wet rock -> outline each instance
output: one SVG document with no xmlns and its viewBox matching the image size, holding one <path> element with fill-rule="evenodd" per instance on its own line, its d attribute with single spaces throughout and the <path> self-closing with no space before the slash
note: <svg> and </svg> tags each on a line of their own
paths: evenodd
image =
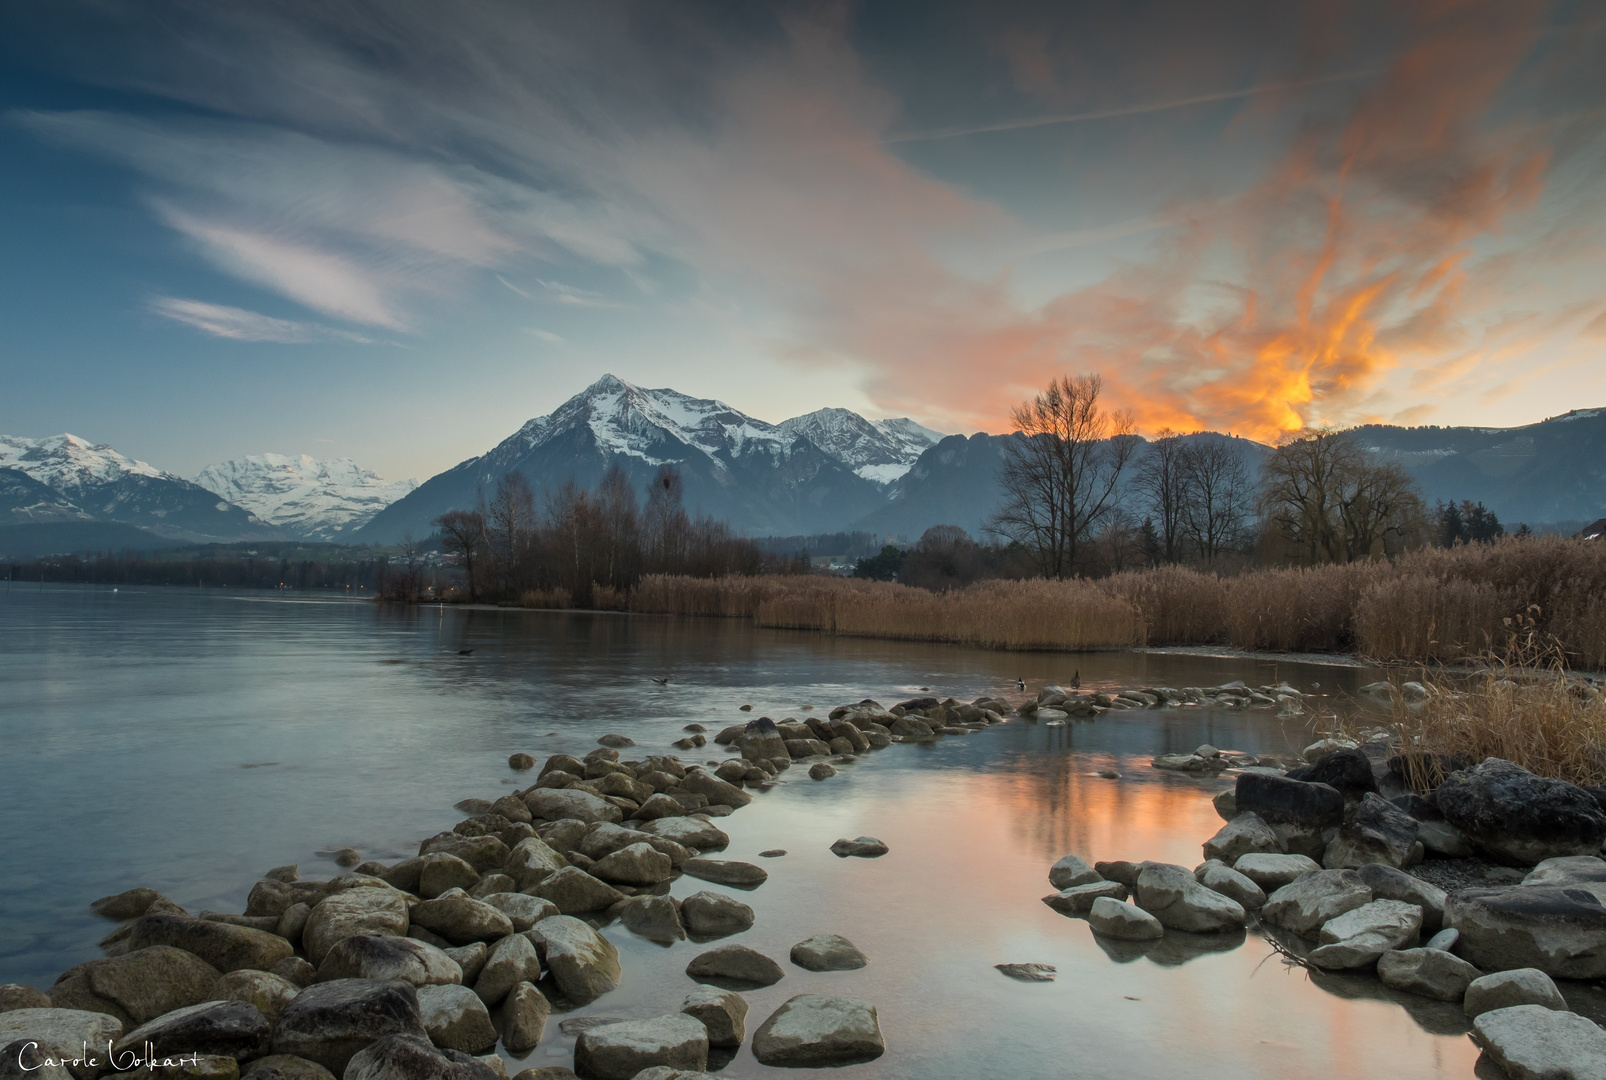
<svg viewBox="0 0 1606 1080">
<path fill-rule="evenodd" d="M 1494 858 L 1521 867 L 1555 857 L 1598 854 L 1606 837 L 1606 814 L 1587 791 L 1563 781 L 1540 778 L 1509 761 L 1491 757 L 1471 768 L 1450 775 L 1434 793 L 1434 800 L 1445 819 L 1465 833 Z"/>
<path fill-rule="evenodd" d="M 441 951 L 454 962 L 458 964 L 462 972 L 462 984 L 471 986 L 483 968 L 489 953 L 488 946 L 482 942 L 472 942 L 467 945 L 458 947 L 444 947 Z"/>
<path fill-rule="evenodd" d="M 837 770 L 829 764 L 824 762 L 820 762 L 811 766 L 808 774 L 810 778 L 816 781 L 820 781 L 837 775 Z"/>
<path fill-rule="evenodd" d="M 1304 782 L 1325 784 L 1334 788 L 1349 799 L 1358 799 L 1368 792 L 1377 792 L 1377 786 L 1370 757 L 1360 748 L 1339 748 L 1323 756 L 1314 763 L 1301 770 L 1297 779 Z"/>
<path fill-rule="evenodd" d="M 114 1002 L 136 1023 L 144 1023 L 181 1008 L 216 999 L 215 989 L 220 975 L 216 969 L 192 953 L 170 946 L 157 945 L 140 949 L 95 965 L 87 972 L 90 989 L 97 995 Z"/>
<path fill-rule="evenodd" d="M 666 896 L 637 896 L 624 901 L 615 909 L 620 922 L 633 932 L 650 940 L 666 943 L 682 939 L 687 936 L 675 901 Z"/>
<path fill-rule="evenodd" d="M 131 1051 L 143 1054 L 148 1043 L 156 1055 L 167 1057 L 194 1054 L 231 1057 L 238 1061 L 262 1056 L 268 1050 L 271 1028 L 269 1021 L 250 1003 L 242 1001 L 209 1001 L 168 1012 L 123 1035 L 113 1048 L 113 1056 L 122 1056 Z"/>
<path fill-rule="evenodd" d="M 550 874 L 569 865 L 568 860 L 541 837 L 529 837 L 522 840 L 511 851 L 502 871 L 514 880 L 517 888 L 522 890 L 537 884 Z"/>
<path fill-rule="evenodd" d="M 626 1021 L 588 1029 L 578 1036 L 575 1049 L 575 1066 L 580 1074 L 599 1080 L 631 1080 L 647 1068 L 660 1067 L 701 1072 L 707 1065 L 709 1043 L 707 1030 L 699 1020 L 682 1012 L 648 1019 Z"/>
<path fill-rule="evenodd" d="M 1145 862 L 1138 875 L 1135 895 L 1138 905 L 1155 917 L 1167 928 L 1197 933 L 1209 933 L 1241 929 L 1248 919 L 1243 907 L 1235 901 L 1212 891 L 1199 884 L 1185 868 L 1169 864 Z"/>
<path fill-rule="evenodd" d="M 661 793 L 655 793 L 642 802 L 639 808 L 633 816 L 635 820 L 650 821 L 661 818 L 678 817 L 684 814 L 684 807 L 672 797 Z"/>
<path fill-rule="evenodd" d="M 341 1080 L 500 1080 L 499 1074 L 490 1066 L 461 1051 L 435 1048 L 423 1037 L 397 1034 L 383 1037 L 353 1056 Z"/>
<path fill-rule="evenodd" d="M 283 978 L 299 987 L 304 988 L 316 981 L 316 968 L 302 957 L 290 956 L 274 965 L 270 972 Z"/>
<path fill-rule="evenodd" d="M 1225 821 L 1230 822 L 1239 812 L 1236 806 L 1236 795 L 1235 790 L 1229 789 L 1218 793 L 1211 801 L 1218 815 Z"/>
<path fill-rule="evenodd" d="M 1584 1017 L 1571 1013 L 1557 1012 L 1538 1005 L 1522 1005 L 1483 1013 L 1473 1021 L 1473 1033 L 1476 1040 L 1512 1080 L 1606 1080 L 1606 1030 Z"/>
<path fill-rule="evenodd" d="M 621 974 L 617 951 L 614 946 L 585 923 L 570 916 L 560 915 L 541 920 L 534 929 L 546 942 L 545 954 L 547 966 L 563 994 L 577 1002 L 588 1002 L 618 986 Z"/>
<path fill-rule="evenodd" d="M 1309 959 L 1312 964 L 1325 969 L 1349 969 L 1370 966 L 1384 953 L 1416 940 L 1421 927 L 1421 909 L 1414 905 L 1386 899 L 1378 899 L 1344 913 L 1323 925 L 1320 931 L 1321 946 L 1311 952 Z"/>
<path fill-rule="evenodd" d="M 1322 869 L 1320 863 L 1304 855 L 1264 853 L 1251 853 L 1240 857 L 1233 865 L 1233 869 L 1249 879 L 1268 894 L 1308 873 L 1313 873 Z"/>
<path fill-rule="evenodd" d="M 528 754 L 524 753 L 515 753 L 509 756 L 508 763 L 510 768 L 519 771 L 525 771 L 533 768 L 536 763 L 535 758 Z"/>
<path fill-rule="evenodd" d="M 745 931 L 754 925 L 755 917 L 752 908 L 726 895 L 709 891 L 702 891 L 683 899 L 680 909 L 681 920 L 690 935 L 703 939 L 718 938 Z"/>
<path fill-rule="evenodd" d="M 501 1001 L 512 988 L 520 982 L 536 982 L 540 979 L 541 967 L 535 947 L 526 936 L 513 934 L 503 938 L 490 948 L 486 961 L 474 984 L 474 992 L 485 1005 L 494 1005 Z"/>
<path fill-rule="evenodd" d="M 669 879 L 674 869 L 669 856 L 660 853 L 647 843 L 633 843 L 599 859 L 594 869 L 594 876 L 604 881 L 620 884 L 638 886 L 651 885 Z"/>
<path fill-rule="evenodd" d="M 473 941 L 492 942 L 513 933 L 512 920 L 498 908 L 467 896 L 459 891 L 453 891 L 415 905 L 410 915 L 417 924 L 440 935 L 454 945 L 463 945 Z"/>
<path fill-rule="evenodd" d="M 1096 934 L 1122 941 L 1146 941 L 1157 940 L 1164 936 L 1164 927 L 1154 916 L 1132 904 L 1124 903 L 1109 897 L 1102 897 L 1094 900 L 1087 914 L 1089 925 Z"/>
<path fill-rule="evenodd" d="M 1141 869 L 1140 864 L 1124 861 L 1101 861 L 1094 864 L 1095 871 L 1105 880 L 1118 882 L 1126 886 L 1129 891 L 1135 889 L 1138 875 Z"/>
<path fill-rule="evenodd" d="M 617 823 L 623 820 L 623 813 L 620 808 L 602 797 L 578 790 L 566 789 L 538 788 L 525 793 L 524 799 L 533 819 L 546 821 L 564 819 L 574 819 L 589 823 L 601 821 Z"/>
<path fill-rule="evenodd" d="M 292 947 L 287 940 L 263 931 L 184 916 L 161 914 L 147 914 L 134 922 L 127 940 L 131 951 L 158 945 L 166 945 L 185 950 L 201 958 L 221 973 L 243 968 L 271 970 L 275 964 L 292 955 Z"/>
<path fill-rule="evenodd" d="M 272 1051 L 276 1054 L 290 1054 L 317 1062 L 337 1075 L 343 1074 L 352 1056 L 378 1039 L 395 1034 L 425 1036 L 415 986 L 399 980 L 381 982 L 359 979 L 347 979 L 316 984 L 304 990 L 282 1010 L 273 1026 Z"/>
<path fill-rule="evenodd" d="M 745 1023 L 749 1004 L 739 994 L 709 986 L 699 986 L 686 996 L 681 1011 L 701 1022 L 707 1031 L 708 1045 L 716 1047 L 738 1047 L 745 1040 Z"/>
<path fill-rule="evenodd" d="M 1415 848 L 1418 825 L 1416 820 L 1374 793 L 1367 793 L 1360 801 L 1348 809 L 1338 835 L 1327 845 L 1322 862 L 1327 869 L 1358 868 L 1371 862 L 1397 868 L 1410 865 L 1420 860 L 1420 849 Z"/>
<path fill-rule="evenodd" d="M 245 1001 L 257 1008 L 271 1023 L 283 1009 L 299 992 L 301 987 L 280 976 L 267 972 L 242 969 L 227 974 L 218 979 L 210 994 L 212 1000 Z"/>
<path fill-rule="evenodd" d="M 399 979 L 418 985 L 455 984 L 462 982 L 462 968 L 439 948 L 413 938 L 390 935 L 359 935 L 342 939 L 330 948 L 319 967 L 319 981 L 356 978 L 384 980 Z"/>
<path fill-rule="evenodd" d="M 51 1001 L 48 995 L 27 984 L 10 984 L 0 985 L 0 1013 L 27 1008 L 52 1008 Z"/>
<path fill-rule="evenodd" d="M 1209 860 L 1195 872 L 1196 880 L 1208 889 L 1234 900 L 1247 910 L 1257 909 L 1265 903 L 1266 894 L 1254 881 L 1218 860 Z"/>
<path fill-rule="evenodd" d="M 1377 972 L 1384 985 L 1404 992 L 1451 1002 L 1461 1001 L 1468 987 L 1480 974 L 1476 967 L 1446 951 L 1424 947 L 1420 948 L 1385 952 L 1377 961 Z"/>
<path fill-rule="evenodd" d="M 522 982 L 512 988 L 496 1011 L 496 1025 L 502 1033 L 503 1044 L 509 1052 L 518 1055 L 526 1053 L 538 1044 L 544 1031 L 544 1027 L 551 1010 L 550 1004 L 536 986 L 529 982 Z"/>
<path fill-rule="evenodd" d="M 66 1067 L 77 1080 L 87 1080 L 101 1070 L 83 1058 L 84 1046 L 103 1048 L 119 1039 L 123 1033 L 123 1024 L 115 1018 L 105 1014 L 72 1009 L 24 1007 L 0 1013 L 0 1046 L 8 1046 L 20 1040 L 37 1043 L 40 1051 L 55 1059 L 77 1059 L 78 1063 Z"/>
<path fill-rule="evenodd" d="M 686 968 L 687 975 L 698 981 L 736 990 L 760 988 L 774 984 L 784 977 L 784 972 L 775 961 L 746 946 L 732 944 L 706 951 L 693 958 Z"/>
<path fill-rule="evenodd" d="M 1304 876 L 1274 891 L 1260 911 L 1260 919 L 1302 936 L 1313 936 L 1324 924 L 1341 915 L 1371 902 L 1372 896 L 1370 889 L 1355 870 L 1323 870 Z"/>
<path fill-rule="evenodd" d="M 718 860 L 698 857 L 687 861 L 681 867 L 682 872 L 692 877 L 718 884 L 749 889 L 756 888 L 767 880 L 767 872 L 758 866 L 744 862 L 728 860 Z"/>
<path fill-rule="evenodd" d="M 1535 1005 L 1558 1011 L 1568 1011 L 1568 1006 L 1551 978 L 1542 971 L 1534 968 L 1521 968 L 1475 977 L 1467 987 L 1463 1003 L 1464 1012 L 1470 1018 L 1490 1011 L 1524 1005 Z"/>
<path fill-rule="evenodd" d="M 812 1068 L 838 1066 L 873 1060 L 884 1053 L 885 1045 L 875 1008 L 863 1000 L 817 995 L 799 995 L 787 1001 L 758 1028 L 752 1039 L 753 1052 L 759 1063 L 773 1067 L 795 1067 Z"/>
<path fill-rule="evenodd" d="M 832 934 L 818 934 L 793 946 L 790 951 L 790 960 L 794 964 L 812 972 L 855 970 L 866 966 L 868 961 L 861 951 L 846 938 Z"/>
<path fill-rule="evenodd" d="M 1206 861 L 1214 859 L 1230 865 L 1245 854 L 1254 853 L 1282 853 L 1282 844 L 1269 826 L 1254 811 L 1243 811 L 1225 825 L 1209 840 L 1202 845 Z"/>
<path fill-rule="evenodd" d="M 302 935 L 303 947 L 310 961 L 320 967 L 330 949 L 342 939 L 364 935 L 384 935 L 405 936 L 410 925 L 406 895 L 394 889 L 355 888 L 328 896 L 313 907 Z"/>
<path fill-rule="evenodd" d="M 433 985 L 419 988 L 418 999 L 422 1020 L 430 1041 L 438 1048 L 456 1050 L 471 1054 L 484 1053 L 495 1046 L 498 1036 L 485 1004 L 472 989 L 459 985 Z"/>
<path fill-rule="evenodd" d="M 1056 978 L 1057 970 L 1055 966 L 1036 963 L 1008 963 L 994 965 L 995 969 L 1007 977 L 1022 982 L 1053 982 Z"/>
<path fill-rule="evenodd" d="M 420 897 L 432 899 L 453 888 L 468 890 L 479 882 L 481 875 L 472 865 L 458 856 L 444 852 L 434 852 L 420 858 L 420 872 L 417 890 Z"/>
<path fill-rule="evenodd" d="M 752 796 L 745 791 L 714 776 L 698 771 L 690 771 L 681 782 L 681 787 L 688 792 L 705 796 L 711 805 L 720 804 L 736 808 L 744 807 L 752 801 Z"/>
<path fill-rule="evenodd" d="M 1425 933 L 1437 933 L 1442 925 L 1445 891 L 1419 878 L 1388 866 L 1373 863 L 1361 866 L 1357 872 L 1371 890 L 1374 898 L 1389 899 L 1416 905 L 1422 909 L 1422 928 Z"/>
<path fill-rule="evenodd" d="M 1103 880 L 1094 868 L 1073 853 L 1062 857 L 1050 869 L 1048 877 L 1052 887 L 1058 890 L 1064 890 L 1079 886 L 1092 884 Z"/>
<path fill-rule="evenodd" d="M 439 852 L 455 855 L 469 863 L 477 871 L 482 874 L 498 871 L 507 863 L 511 850 L 506 842 L 494 835 L 466 836 L 451 832 L 431 837 L 420 845 L 420 857 Z"/>
<path fill-rule="evenodd" d="M 1589 886 L 1522 885 L 1517 887 L 1461 890 L 1449 893 L 1444 905 L 1443 925 L 1460 931 L 1459 954 L 1482 968 L 1493 971 L 1532 967 L 1559 978 L 1596 979 L 1606 977 L 1606 905 Z"/>
<path fill-rule="evenodd" d="M 1448 952 L 1452 951 L 1459 938 L 1459 932 L 1453 929 L 1442 929 L 1436 933 L 1424 944 L 1423 948 L 1436 949 Z"/>
<path fill-rule="evenodd" d="M 1524 886 L 1556 885 L 1587 885 L 1606 884 L 1606 859 L 1594 856 L 1574 856 L 1547 859 L 1540 863 L 1521 880 Z"/>
<path fill-rule="evenodd" d="M 1076 917 L 1085 916 L 1098 898 L 1105 897 L 1118 901 L 1127 900 L 1129 893 L 1127 887 L 1118 882 L 1100 880 L 1086 884 L 1071 887 L 1042 898 L 1042 902 L 1054 910 L 1064 915 Z"/>
<path fill-rule="evenodd" d="M 535 895 L 550 901 L 563 915 L 606 909 L 624 898 L 620 892 L 592 875 L 574 866 L 569 866 L 548 876 L 532 888 Z"/>
<path fill-rule="evenodd" d="M 728 835 L 704 819 L 682 816 L 661 818 L 641 823 L 640 831 L 670 839 L 689 848 L 702 851 L 723 850 L 729 843 Z"/>
<path fill-rule="evenodd" d="M 532 928 L 535 923 L 548 916 L 561 913 L 551 901 L 528 894 L 512 892 L 499 892 L 477 898 L 483 902 L 503 912 L 510 920 L 516 934 Z"/>
<path fill-rule="evenodd" d="M 96 899 L 90 906 L 93 912 L 108 919 L 121 920 L 136 918 L 146 914 L 154 903 L 163 898 L 157 890 L 146 888 L 134 888 L 121 893 Z"/>
<path fill-rule="evenodd" d="M 1239 774 L 1235 789 L 1235 805 L 1239 812 L 1253 811 L 1269 825 L 1287 824 L 1318 828 L 1341 823 L 1344 812 L 1344 798 L 1338 790 L 1327 785 L 1311 783 L 1260 772 Z"/>
<path fill-rule="evenodd" d="M 853 840 L 840 839 L 833 843 L 830 850 L 840 858 L 852 857 L 875 858 L 887 854 L 889 850 L 888 846 L 877 838 L 861 836 Z"/>
<path fill-rule="evenodd" d="M 311 907 L 306 903 L 296 903 L 287 908 L 280 916 L 274 932 L 289 941 L 295 943 L 300 941 L 311 912 Z"/>
<path fill-rule="evenodd" d="M 323 1066 L 306 1059 L 289 1055 L 272 1054 L 252 1061 L 242 1071 L 241 1080 L 334 1080 L 333 1074 Z"/>
</svg>

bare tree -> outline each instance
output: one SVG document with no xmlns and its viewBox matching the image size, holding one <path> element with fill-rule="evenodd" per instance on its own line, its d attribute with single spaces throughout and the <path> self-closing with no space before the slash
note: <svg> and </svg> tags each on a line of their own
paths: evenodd
<svg viewBox="0 0 1606 1080">
<path fill-rule="evenodd" d="M 534 494 L 521 472 L 510 472 L 499 478 L 496 493 L 485 515 L 489 549 L 496 562 L 502 591 L 517 595 L 521 570 L 532 543 L 535 524 Z"/>
<path fill-rule="evenodd" d="M 1145 447 L 1136 467 L 1133 486 L 1143 499 L 1151 519 L 1154 523 L 1162 560 L 1166 562 L 1177 562 L 1182 556 L 1185 488 L 1183 462 L 1187 448 L 1182 436 L 1168 428 L 1158 432 L 1154 441 Z"/>
<path fill-rule="evenodd" d="M 606 472 L 598 486 L 594 497 L 603 534 L 601 560 L 598 580 L 610 586 L 621 587 L 634 579 L 637 569 L 635 556 L 640 525 L 636 494 L 622 466 L 616 461 Z"/>
<path fill-rule="evenodd" d="M 476 567 L 486 543 L 486 526 L 484 514 L 474 511 L 453 510 L 441 515 L 433 521 L 442 533 L 442 547 L 447 553 L 457 553 L 463 564 L 470 601 L 477 599 Z"/>
<path fill-rule="evenodd" d="M 1396 463 L 1379 463 L 1348 433 L 1327 428 L 1300 433 L 1284 441 L 1266 462 L 1260 503 L 1269 531 L 1286 545 L 1296 559 L 1307 563 L 1346 562 L 1388 554 L 1418 541 L 1425 511 L 1410 479 Z"/>
<path fill-rule="evenodd" d="M 1178 463 L 1183 495 L 1181 507 L 1181 527 L 1199 557 L 1207 564 L 1213 563 L 1218 555 L 1239 545 L 1243 538 L 1253 506 L 1254 492 L 1248 472 L 1236 447 L 1227 441 L 1206 437 L 1196 439 L 1182 449 Z"/>
<path fill-rule="evenodd" d="M 649 488 L 645 514 L 644 529 L 647 541 L 649 569 L 654 572 L 673 572 L 669 568 L 680 566 L 686 558 L 686 546 L 691 524 L 683 506 L 683 482 L 678 468 L 670 463 L 661 465 Z"/>
<path fill-rule="evenodd" d="M 1119 478 L 1130 463 L 1139 444 L 1130 413 L 1112 413 L 1099 406 L 1102 381 L 1097 375 L 1054 380 L 1046 391 L 1014 409 L 1011 417 L 1020 434 L 1006 442 L 1000 476 L 1004 504 L 988 524 L 989 531 L 1019 543 L 1033 554 L 1041 574 L 1058 579 L 1075 573 L 1081 548 L 1119 502 Z"/>
</svg>

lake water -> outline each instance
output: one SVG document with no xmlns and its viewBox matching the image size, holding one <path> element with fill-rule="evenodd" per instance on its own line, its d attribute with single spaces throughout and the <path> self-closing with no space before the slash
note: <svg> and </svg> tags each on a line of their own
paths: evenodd
<svg viewBox="0 0 1606 1080">
<path fill-rule="evenodd" d="M 757 630 L 740 621 L 590 614 L 382 607 L 354 601 L 209 591 L 75 589 L 16 585 L 0 601 L 0 980 L 48 987 L 65 967 L 100 954 L 94 943 L 112 927 L 87 913 L 89 900 L 135 886 L 155 886 L 189 909 L 241 910 L 248 887 L 269 866 L 299 862 L 304 878 L 339 872 L 315 852 L 349 845 L 382 862 L 416 854 L 418 842 L 460 819 L 452 804 L 531 783 L 505 766 L 510 752 L 585 754 L 605 731 L 630 735 L 643 753 L 665 752 L 691 721 L 715 731 L 759 714 L 800 717 L 870 695 L 888 705 L 923 688 L 963 699 L 1082 676 L 1084 687 L 1211 685 L 1238 678 L 1342 694 L 1377 676 L 1365 669 L 1167 654 L 1017 654 Z M 1284 965 L 1262 938 L 1166 940 L 1153 948 L 1106 952 L 1086 925 L 1044 907 L 1048 866 L 1062 854 L 1197 864 L 1201 843 L 1221 825 L 1209 798 L 1231 782 L 1158 772 L 1147 765 L 1153 754 L 1209 744 L 1254 753 L 1293 753 L 1310 739 L 1305 723 L 1254 713 L 1192 708 L 1111 714 L 1097 721 L 1054 728 L 1016 720 L 967 737 L 888 747 L 815 784 L 799 769 L 720 824 L 732 837 L 724 857 L 761 862 L 770 881 L 740 898 L 757 910 L 757 926 L 735 939 L 782 961 L 787 977 L 748 996 L 750 1032 L 785 999 L 804 992 L 851 994 L 877 1005 L 888 1049 L 879 1061 L 838 1070 L 842 1079 L 1008 1077 L 1471 1077 L 1476 1056 L 1457 1007 L 1391 994 L 1370 978 L 1318 977 Z M 683 967 L 704 945 L 654 946 L 614 924 L 603 931 L 621 948 L 624 985 L 578 1013 L 632 1018 L 675 1011 L 692 984 Z M 871 960 L 860 972 L 811 973 L 784 963 L 791 944 L 823 931 L 848 936 Z M 573 1043 L 552 1020 L 540 1047 L 512 1068 L 571 1063 Z M 879 860 L 836 859 L 831 841 L 864 834 L 884 839 L 892 852 Z M 1014 983 L 993 968 L 1009 961 L 1056 965 L 1055 983 Z M 759 1066 L 746 1046 L 722 1071 L 733 1078 L 789 1074 Z M 711 886 L 688 878 L 673 884 L 677 897 Z M 767 848 L 786 848 L 785 858 L 756 859 Z"/>
</svg>

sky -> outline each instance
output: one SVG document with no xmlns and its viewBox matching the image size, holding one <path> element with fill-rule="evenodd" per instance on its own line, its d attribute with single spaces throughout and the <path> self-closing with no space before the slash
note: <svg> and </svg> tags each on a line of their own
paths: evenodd
<svg viewBox="0 0 1606 1080">
<path fill-rule="evenodd" d="M 1134 410 L 1140 431 L 1218 429 L 1269 441 L 1306 425 L 1366 423 L 1513 426 L 1606 401 L 1606 4 L 1526 1 L 1342 3 L 1055 2 L 644 3 L 18 0 L 0 7 L 0 433 L 38 437 L 68 430 L 185 476 L 219 460 L 265 451 L 352 458 L 390 478 L 426 477 L 488 448 L 605 374 L 714 399 L 771 422 L 828 405 L 915 419 L 946 432 L 1009 431 L 1010 408 L 1060 375 L 1100 374 L 1109 405 Z"/>
</svg>

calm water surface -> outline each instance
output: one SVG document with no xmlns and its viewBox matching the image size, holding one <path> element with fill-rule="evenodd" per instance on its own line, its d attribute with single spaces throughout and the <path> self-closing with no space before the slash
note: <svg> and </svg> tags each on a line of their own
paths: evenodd
<svg viewBox="0 0 1606 1080">
<path fill-rule="evenodd" d="M 63 968 L 100 954 L 93 943 L 111 928 L 85 911 L 90 899 L 142 884 L 159 888 L 190 909 L 238 910 L 261 870 L 296 861 L 307 878 L 338 872 L 315 852 L 348 845 L 385 862 L 416 853 L 418 842 L 459 819 L 451 804 L 467 796 L 494 798 L 519 782 L 505 765 L 511 751 L 586 753 L 604 731 L 630 735 L 644 752 L 663 752 L 691 721 L 715 730 L 753 715 L 801 716 L 869 695 L 889 704 L 924 687 L 965 700 L 1082 674 L 1084 686 L 1209 685 L 1237 678 L 1343 693 L 1375 673 L 1324 666 L 1154 654 L 1013 654 L 757 630 L 737 621 L 525 612 L 406 609 L 278 595 L 21 587 L 0 594 L 0 980 L 48 987 Z M 1389 994 L 1372 979 L 1319 977 L 1285 967 L 1261 938 L 1182 940 L 1119 950 L 1041 904 L 1048 866 L 1062 854 L 1197 864 L 1201 843 L 1221 825 L 1208 799 L 1228 783 L 1156 772 L 1147 760 L 1204 743 L 1256 753 L 1290 753 L 1309 740 L 1306 727 L 1265 714 L 1186 709 L 1120 714 L 1057 729 L 1016 720 L 974 735 L 874 752 L 821 784 L 798 771 L 720 825 L 732 836 L 726 857 L 763 862 L 770 881 L 742 898 L 758 911 L 757 926 L 734 939 L 784 961 L 791 944 L 822 931 L 850 937 L 872 960 L 861 972 L 811 973 L 790 966 L 779 985 L 750 993 L 750 1031 L 784 1000 L 801 992 L 852 994 L 877 1005 L 889 1050 L 880 1061 L 836 1071 L 841 1078 L 1095 1077 L 1471 1077 L 1475 1056 L 1457 1007 Z M 683 968 L 702 945 L 656 946 L 613 924 L 604 931 L 621 949 L 625 984 L 581 1013 L 633 1018 L 675 1011 L 691 984 Z M 863 833 L 886 840 L 892 853 L 878 860 L 835 859 L 830 842 Z M 570 1063 L 572 1044 L 553 1021 L 541 1046 L 514 1067 Z M 1056 983 L 1016 984 L 992 968 L 1003 961 L 1056 964 Z M 746 1047 L 722 1071 L 733 1078 L 790 1075 L 758 1065 Z M 780 847 L 787 857 L 757 861 L 757 851 Z M 677 897 L 708 887 L 682 878 Z M 1116 782 L 1093 775 L 1112 766 L 1125 774 Z"/>
</svg>

